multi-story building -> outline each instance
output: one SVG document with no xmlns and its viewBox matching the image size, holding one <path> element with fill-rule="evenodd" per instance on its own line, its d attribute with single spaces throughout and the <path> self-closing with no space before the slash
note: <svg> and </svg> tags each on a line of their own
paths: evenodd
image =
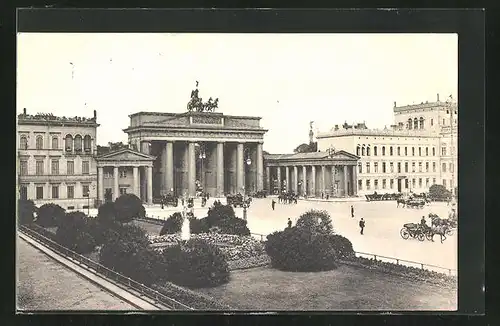
<svg viewBox="0 0 500 326">
<path fill-rule="evenodd" d="M 18 115 L 17 127 L 18 189 L 20 198 L 33 200 L 36 205 L 53 202 L 67 209 L 85 209 L 88 205 L 94 206 L 97 193 L 96 157 L 96 132 L 98 125 L 96 121 L 96 110 L 93 118 L 71 117 L 58 117 L 48 114 L 28 115 L 25 108 L 23 113 Z"/>
<path fill-rule="evenodd" d="M 398 106 L 394 103 L 394 119 L 395 123 L 391 128 L 379 129 L 368 129 L 365 124 L 348 125 L 347 123 L 341 126 L 337 125 L 329 131 L 317 133 L 318 151 L 326 151 L 331 147 L 361 156 L 358 166 L 358 194 L 364 194 L 376 192 L 380 193 L 403 192 L 426 192 L 432 184 L 441 184 L 451 191 L 456 192 L 458 175 L 457 144 L 458 135 L 457 131 L 458 119 L 457 105 L 451 98 L 444 102 L 440 101 L 438 94 L 437 102 L 428 102 L 415 105 Z"/>
</svg>

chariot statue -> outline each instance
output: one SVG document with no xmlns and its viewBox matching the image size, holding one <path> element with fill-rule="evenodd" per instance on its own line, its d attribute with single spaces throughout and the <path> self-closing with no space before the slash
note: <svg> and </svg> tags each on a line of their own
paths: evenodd
<svg viewBox="0 0 500 326">
<path fill-rule="evenodd" d="M 217 107 L 218 109 L 218 103 L 219 99 L 217 98 L 214 100 L 211 96 L 207 102 L 203 102 L 203 98 L 199 97 L 199 92 L 198 87 L 199 83 L 200 82 L 196 81 L 196 89 L 192 90 L 190 99 L 187 105 L 187 110 L 190 112 L 196 111 L 197 112 L 214 112 Z"/>
</svg>

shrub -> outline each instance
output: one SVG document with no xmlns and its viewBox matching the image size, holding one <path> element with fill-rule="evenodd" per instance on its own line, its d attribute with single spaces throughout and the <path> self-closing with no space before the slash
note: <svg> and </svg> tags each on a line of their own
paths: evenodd
<svg viewBox="0 0 500 326">
<path fill-rule="evenodd" d="M 37 210 L 37 208 L 32 200 L 18 200 L 18 223 L 21 225 L 29 224 L 33 223 L 34 219 L 34 214 Z"/>
<path fill-rule="evenodd" d="M 235 218 L 231 218 L 220 220 L 219 223 L 215 226 L 219 228 L 221 233 L 226 234 L 231 234 L 235 235 L 246 236 L 250 235 L 250 231 L 248 227 L 247 226 L 247 221 L 239 218 L 233 217 Z"/>
<path fill-rule="evenodd" d="M 181 231 L 184 220 L 183 216 L 180 212 L 176 212 L 169 216 L 168 218 L 165 222 L 159 234 L 160 236 L 166 234 L 173 234 Z"/>
<path fill-rule="evenodd" d="M 186 244 L 173 246 L 163 251 L 163 261 L 168 274 L 169 280 L 179 285 L 193 288 L 208 287 L 215 286 L 229 282 L 229 269 L 228 264 L 223 254 L 217 246 L 200 239 L 190 239 Z"/>
<path fill-rule="evenodd" d="M 429 197 L 433 200 L 447 200 L 452 197 L 451 196 L 451 192 L 447 190 L 445 186 L 438 184 L 433 184 L 429 189 Z"/>
<path fill-rule="evenodd" d="M 203 219 L 190 219 L 190 230 L 191 234 L 195 234 L 206 233 L 209 231 L 209 227 L 208 226 L 205 218 L 201 218 Z"/>
<path fill-rule="evenodd" d="M 207 215 L 206 220 L 208 227 L 217 226 L 218 226 L 221 220 L 229 219 L 232 218 L 236 218 L 234 210 L 232 206 L 230 205 L 213 205 L 213 206 L 209 208 Z"/>
<path fill-rule="evenodd" d="M 267 241 L 265 247 L 267 253 L 271 259 L 272 266 L 281 270 L 294 271 L 316 271 L 329 270 L 335 268 L 336 252 L 332 242 L 329 237 L 332 236 L 321 233 L 317 233 L 307 227 L 297 227 L 288 228 L 283 231 L 275 232 L 267 237 Z"/>
<path fill-rule="evenodd" d="M 97 218 L 88 218 L 88 231 L 90 235 L 94 238 L 96 245 L 101 245 L 105 243 L 113 234 L 117 232 L 118 228 L 122 226 L 115 222 L 111 221 L 101 220 Z"/>
<path fill-rule="evenodd" d="M 98 208 L 98 210 L 97 219 L 103 224 L 110 222 L 110 223 L 115 221 L 116 219 L 116 215 L 115 206 L 113 202 L 107 202 L 103 204 Z"/>
<path fill-rule="evenodd" d="M 142 201 L 136 195 L 132 194 L 124 194 L 117 198 L 114 204 L 116 215 L 116 221 L 123 223 L 130 222 L 134 218 L 141 217 L 143 208 Z"/>
<path fill-rule="evenodd" d="M 337 259 L 349 259 L 354 257 L 355 253 L 352 244 L 350 240 L 340 235 L 336 234 L 327 235 L 330 242 L 335 250 L 336 254 Z"/>
<path fill-rule="evenodd" d="M 238 235 L 250 235 L 250 231 L 247 226 L 247 221 L 236 217 L 233 207 L 230 205 L 214 205 L 209 208 L 207 216 L 203 220 L 205 221 L 207 232 L 212 228 L 216 227 L 220 229 L 221 233 Z M 200 233 L 198 232 L 192 232 L 195 233 Z"/>
<path fill-rule="evenodd" d="M 299 228 L 304 228 L 309 230 L 314 233 L 331 234 L 333 233 L 333 227 L 331 218 L 328 212 L 323 210 L 324 211 L 316 210 L 311 210 L 301 215 L 297 221 L 296 226 Z"/>
<path fill-rule="evenodd" d="M 58 226 L 60 221 L 65 217 L 65 209 L 58 205 L 53 203 L 49 203 L 43 205 L 38 209 L 36 221 L 35 222 L 39 225 L 43 227 L 51 227 Z"/>
<path fill-rule="evenodd" d="M 60 221 L 56 234 L 54 238 L 57 243 L 69 249 L 82 254 L 91 252 L 95 249 L 96 243 L 89 231 L 89 225 L 88 227 L 89 219 L 83 212 L 73 212 L 66 214 L 65 218 Z"/>
</svg>

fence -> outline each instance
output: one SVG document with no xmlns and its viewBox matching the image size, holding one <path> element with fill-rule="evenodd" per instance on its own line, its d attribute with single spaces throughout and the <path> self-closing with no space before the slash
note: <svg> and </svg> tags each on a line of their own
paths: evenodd
<svg viewBox="0 0 500 326">
<path fill-rule="evenodd" d="M 129 289 L 133 289 L 142 295 L 173 309 L 192 310 L 194 309 L 164 295 L 161 293 L 127 277 L 116 272 L 90 259 L 64 247 L 43 235 L 25 226 L 21 226 L 20 230 L 27 235 L 31 237 L 55 251 L 59 254 L 66 258 L 69 258 L 77 262 L 80 266 L 85 268 L 95 274 L 100 274 L 106 278 L 124 286 Z"/>
</svg>

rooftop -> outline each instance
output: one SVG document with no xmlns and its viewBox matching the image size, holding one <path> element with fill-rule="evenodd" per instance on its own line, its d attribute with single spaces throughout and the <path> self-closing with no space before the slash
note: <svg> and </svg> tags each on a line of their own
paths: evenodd
<svg viewBox="0 0 500 326">
<path fill-rule="evenodd" d="M 413 130 L 385 129 L 339 129 L 337 130 L 333 129 L 325 132 L 319 132 L 316 137 L 318 139 L 334 137 L 349 136 L 383 136 L 406 137 L 438 137 L 438 132 L 431 130 Z"/>
<path fill-rule="evenodd" d="M 51 123 L 62 124 L 66 123 L 75 124 L 84 124 L 88 125 L 99 126 L 97 123 L 96 111 L 94 109 L 94 116 L 90 118 L 86 117 L 80 117 L 76 116 L 72 117 L 61 116 L 63 117 L 53 115 L 52 113 L 38 113 L 34 115 L 27 114 L 25 108 L 22 113 L 18 115 L 18 122 L 22 124 L 25 123 Z"/>
</svg>

